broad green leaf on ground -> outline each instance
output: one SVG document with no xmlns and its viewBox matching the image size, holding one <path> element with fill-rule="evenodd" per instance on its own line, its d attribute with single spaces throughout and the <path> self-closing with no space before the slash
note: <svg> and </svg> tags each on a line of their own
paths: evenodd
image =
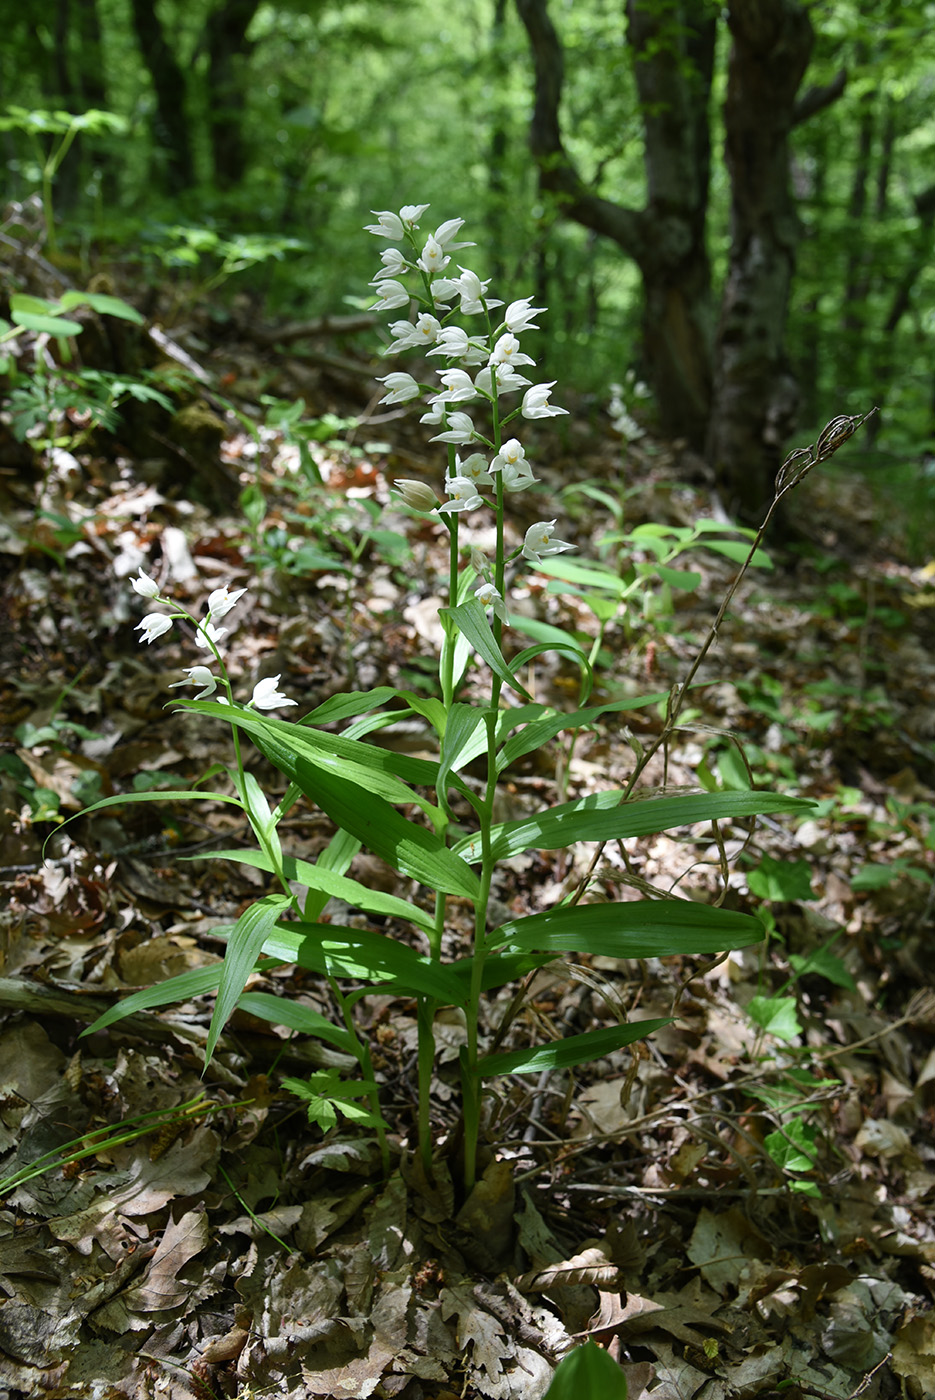
<svg viewBox="0 0 935 1400">
<path fill-rule="evenodd" d="M 759 898 L 775 901 L 808 901 L 815 898 L 811 887 L 811 867 L 806 860 L 791 861 L 777 859 L 767 854 L 763 855 L 757 868 L 748 872 L 747 881 L 750 891 Z"/>
<path fill-rule="evenodd" d="M 767 1033 L 783 1040 L 791 1040 L 801 1034 L 802 1027 L 797 1018 L 797 1006 L 795 998 L 779 996 L 775 997 L 754 996 L 748 1004 L 746 1010 L 752 1021 Z"/>
<path fill-rule="evenodd" d="M 621 958 L 640 958 L 676 955 L 695 956 L 744 947 L 762 940 L 765 931 L 758 918 L 683 899 L 668 899 L 610 904 L 605 903 L 562 907 L 506 922 L 490 936 L 490 944 L 541 952 L 574 952 Z"/>
<path fill-rule="evenodd" d="M 608 790 L 547 809 L 533 816 L 493 827 L 492 848 L 495 859 L 505 859 L 531 848 L 548 850 L 561 849 L 576 841 L 609 841 L 657 833 L 677 827 L 714 820 L 732 820 L 776 812 L 806 813 L 815 805 L 808 800 L 760 791 L 705 793 L 635 800 L 622 803 L 620 791 Z M 467 836 L 453 848 L 458 852 L 474 850 L 467 857 L 471 860 L 480 859 L 479 842 Z"/>
<path fill-rule="evenodd" d="M 623 1024 L 556 1040 L 544 1045 L 482 1057 L 478 1063 L 478 1071 L 484 1078 L 513 1073 L 539 1073 L 547 1069 L 571 1068 L 582 1063 L 590 1063 L 651 1034 L 675 1019 L 671 1017 Z"/>
<path fill-rule="evenodd" d="M 798 976 L 813 975 L 821 976 L 835 985 L 851 991 L 857 991 L 856 984 L 842 959 L 828 948 L 823 946 L 806 955 L 789 954 L 789 963 Z"/>
</svg>

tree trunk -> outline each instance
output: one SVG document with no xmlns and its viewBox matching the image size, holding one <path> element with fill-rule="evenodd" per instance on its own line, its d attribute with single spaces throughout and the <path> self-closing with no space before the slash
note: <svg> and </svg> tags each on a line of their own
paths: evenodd
<svg viewBox="0 0 935 1400">
<path fill-rule="evenodd" d="M 784 443 L 795 425 L 798 391 L 784 352 L 785 321 L 800 227 L 790 190 L 788 136 L 799 115 L 795 99 L 811 53 L 813 33 L 807 10 L 795 0 L 730 0 L 727 19 L 733 39 L 724 112 L 726 161 L 731 181 L 731 244 L 716 347 L 715 400 L 706 450 L 728 509 L 751 523 L 758 523 L 772 495 Z M 805 98 L 808 114 L 817 109 Z"/>
<path fill-rule="evenodd" d="M 703 448 L 711 396 L 711 307 L 709 267 L 704 241 L 709 165 L 708 108 L 717 17 L 696 4 L 681 4 L 674 0 L 628 0 L 628 26 L 644 120 L 648 198 L 646 208 L 635 211 L 599 197 L 585 185 L 564 148 L 558 116 L 564 73 L 562 46 L 546 10 L 545 0 L 517 0 L 517 10 L 529 36 L 535 71 L 535 98 L 529 142 L 540 173 L 540 188 L 553 196 L 562 215 L 615 242 L 640 267 L 644 293 L 643 331 L 646 375 L 656 395 L 662 431 Z"/>
<path fill-rule="evenodd" d="M 247 30 L 259 6 L 259 0 L 228 0 L 209 15 L 205 27 L 205 40 L 208 56 L 208 89 L 209 125 L 215 181 L 220 189 L 231 189 L 242 181 L 247 164 L 243 128 L 246 81 L 246 63 L 253 46 L 246 39 Z"/>
<path fill-rule="evenodd" d="M 152 80 L 156 103 L 156 114 L 153 121 L 153 136 L 163 155 L 163 183 L 168 193 L 177 195 L 194 184 L 194 168 L 189 124 L 186 114 L 186 88 L 185 77 L 165 37 L 153 0 L 131 0 L 133 22 L 142 58 Z"/>
</svg>

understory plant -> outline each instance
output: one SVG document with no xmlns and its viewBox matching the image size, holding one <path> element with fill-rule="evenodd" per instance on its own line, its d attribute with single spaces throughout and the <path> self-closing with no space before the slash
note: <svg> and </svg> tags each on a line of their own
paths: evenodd
<svg viewBox="0 0 935 1400">
<path fill-rule="evenodd" d="M 324 1040 L 355 1057 L 360 1079 L 343 1084 L 332 1074 L 318 1075 L 302 1094 L 315 1121 L 328 1126 L 340 1115 L 373 1127 L 389 1160 L 377 1080 L 357 1006 L 374 992 L 414 1000 L 417 1008 L 418 1146 L 427 1175 L 434 1171 L 430 1092 L 436 1061 L 435 1020 L 442 1007 L 462 1012 L 466 1036 L 460 1054 L 464 1191 L 475 1185 L 486 1086 L 503 1076 L 566 1069 L 613 1053 L 660 1028 L 667 1019 L 622 1022 L 536 1044 L 509 1044 L 533 972 L 554 958 L 582 954 L 625 959 L 719 953 L 760 941 L 764 928 L 754 916 L 652 890 L 617 903 L 592 898 L 589 877 L 567 899 L 533 914 L 504 917 L 492 897 L 500 864 L 528 850 L 560 851 L 579 842 L 598 843 L 590 877 L 604 844 L 700 823 L 716 825 L 780 811 L 801 812 L 812 804 L 777 792 L 637 790 L 648 761 L 676 728 L 687 685 L 666 696 L 589 703 L 593 673 L 589 658 L 573 639 L 539 641 L 514 653 L 511 647 L 511 591 L 517 576 L 574 547 L 556 537 L 555 519 L 537 520 L 511 545 L 510 502 L 538 482 L 521 437 L 526 425 L 565 413 L 550 400 L 554 382 L 532 382 L 533 361 L 520 344 L 542 310 L 525 298 L 503 307 L 473 268 L 452 263 L 472 245 L 459 239 L 463 219 L 445 221 L 426 237 L 418 232 L 427 205 L 380 212 L 368 231 L 386 244 L 373 284 L 377 308 L 402 313 L 391 325 L 390 353 L 416 352 L 424 379 L 396 369 L 384 376 L 384 404 L 417 403 L 448 460 L 434 482 L 395 483 L 409 509 L 446 530 L 449 548 L 436 697 L 389 685 L 335 695 L 300 718 L 273 715 L 296 707 L 275 678 L 261 680 L 244 703 L 224 666 L 225 619 L 246 590 L 215 589 L 199 618 L 178 607 L 142 569 L 132 587 L 154 607 L 137 626 L 143 642 L 152 644 L 178 623 L 190 630 L 201 657 L 175 685 L 198 687 L 183 709 L 231 726 L 234 763 L 211 768 L 202 781 L 223 775 L 216 791 L 144 792 L 108 799 L 97 806 L 170 798 L 220 801 L 240 808 L 254 836 L 254 848 L 209 853 L 266 872 L 273 885 L 228 928 L 225 960 L 133 994 L 95 1023 L 96 1030 L 131 1012 L 214 991 L 216 999 L 205 1051 L 209 1060 L 235 1007 Z M 662 733 L 646 750 L 636 744 L 628 782 L 506 820 L 498 819 L 497 793 L 512 767 L 562 734 L 661 700 L 668 705 Z M 289 998 L 245 989 L 251 975 L 290 963 L 320 975 L 332 992 L 336 1023 Z M 548 649 L 565 653 L 582 677 L 578 706 L 565 714 L 535 699 L 526 686 L 527 666 Z M 332 820 L 335 835 L 314 863 L 288 855 L 279 837 L 280 822 L 303 796 Z M 409 885 L 406 895 L 375 890 L 347 873 L 361 847 L 384 860 Z M 401 721 L 422 726 L 428 757 L 396 752 L 378 743 L 380 732 Z M 269 799 L 244 755 L 246 740 L 286 779 L 282 795 Z M 461 547 L 462 521 L 476 511 L 487 514 L 490 548 Z M 332 899 L 384 922 L 383 930 L 326 918 Z M 459 957 L 445 957 L 446 936 L 470 907 L 470 944 Z M 489 1030 L 485 999 L 514 982 L 520 985 L 498 1024 Z M 728 595 L 687 682 L 691 681 L 729 602 Z"/>
</svg>

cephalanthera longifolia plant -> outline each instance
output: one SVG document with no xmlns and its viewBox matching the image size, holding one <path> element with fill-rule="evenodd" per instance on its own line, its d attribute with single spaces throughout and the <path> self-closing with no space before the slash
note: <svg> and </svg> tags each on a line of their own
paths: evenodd
<svg viewBox="0 0 935 1400">
<path fill-rule="evenodd" d="M 524 423 L 565 413 L 549 401 L 553 383 L 533 383 L 521 372 L 535 365 L 519 341 L 541 311 L 524 298 L 503 308 L 474 270 L 451 267 L 463 219 L 449 220 L 424 239 L 417 233 L 427 205 L 380 213 L 368 231 L 387 242 L 374 285 L 379 309 L 415 309 L 392 325 L 391 354 L 411 349 L 440 362 L 436 384 L 427 387 L 405 372 L 387 374 L 384 404 L 428 399 L 423 420 L 448 451 L 442 498 L 424 481 L 396 483 L 407 504 L 444 524 L 450 539 L 447 605 L 441 608 L 440 699 L 388 686 L 334 696 L 298 721 L 266 713 L 295 703 L 278 690 L 279 677 L 259 683 L 246 705 L 237 702 L 221 656 L 225 629 L 217 627 L 244 591 L 215 590 L 200 622 L 174 606 L 142 571 L 132 587 L 171 611 L 153 612 L 138 625 L 147 644 L 169 630 L 175 618 L 188 618 L 207 663 L 187 668 L 187 682 L 202 688 L 184 708 L 230 723 L 235 745 L 228 792 L 136 793 L 135 801 L 163 797 L 213 798 L 240 806 L 252 829 L 257 849 L 212 852 L 212 858 L 244 862 L 271 875 L 276 888 L 252 904 L 229 931 L 225 961 L 132 995 L 96 1023 L 98 1029 L 128 1012 L 217 989 L 207 1046 L 209 1058 L 234 1007 L 323 1038 L 357 1057 L 362 1081 L 339 1088 L 333 1075 L 320 1077 L 304 1093 L 317 1122 L 333 1123 L 336 1111 L 374 1126 L 386 1151 L 370 1054 L 355 1017 L 356 1001 L 375 990 L 417 1000 L 419 1145 L 426 1171 L 432 1171 L 430 1087 L 435 1055 L 433 1024 L 439 1007 L 461 1008 L 467 1026 L 461 1061 L 465 1190 L 474 1185 L 484 1080 L 590 1062 L 649 1034 L 665 1020 L 624 1023 L 520 1049 L 497 1050 L 506 1024 L 485 1045 L 481 1004 L 486 994 L 526 975 L 557 955 L 581 953 L 627 958 L 718 953 L 759 941 L 763 928 L 755 918 L 684 898 L 648 898 L 615 904 L 572 902 L 502 923 L 491 918 L 491 888 L 498 863 L 529 849 L 560 850 L 576 842 L 620 840 L 696 823 L 729 820 L 810 805 L 778 794 L 751 791 L 646 795 L 614 787 L 510 821 L 494 820 L 497 786 L 509 767 L 565 730 L 575 731 L 603 716 L 660 701 L 658 696 L 586 706 L 592 679 L 588 659 L 574 641 L 547 640 L 505 657 L 510 587 L 514 574 L 573 546 L 555 538 L 554 519 L 527 528 L 522 545 L 508 551 L 504 529 L 509 498 L 537 483 L 519 435 Z M 327 978 L 342 1024 L 337 1026 L 283 998 L 242 990 L 259 961 L 298 964 Z M 571 653 L 582 674 L 581 708 L 564 715 L 533 699 L 519 677 L 541 651 L 557 647 Z M 331 818 L 337 833 L 315 863 L 291 858 L 280 846 L 278 824 L 302 794 Z M 370 889 L 346 873 L 363 846 L 413 883 L 409 900 Z M 436 757 L 411 757 L 381 747 L 368 737 L 407 716 L 423 723 Z M 443 961 L 443 938 L 451 899 L 473 906 L 473 943 L 465 957 Z M 288 779 L 285 793 L 272 807 L 241 756 L 245 737 Z M 396 934 L 320 922 L 331 898 L 394 923 Z M 492 511 L 495 543 L 490 554 L 458 548 L 462 514 Z M 466 699 L 463 681 L 473 665 L 472 690 L 481 700 Z M 483 777 L 465 775 L 469 765 L 479 765 Z"/>
</svg>

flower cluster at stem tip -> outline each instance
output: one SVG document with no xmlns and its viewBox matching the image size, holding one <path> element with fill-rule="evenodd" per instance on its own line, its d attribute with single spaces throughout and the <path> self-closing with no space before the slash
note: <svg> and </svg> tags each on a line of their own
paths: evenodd
<svg viewBox="0 0 935 1400">
<path fill-rule="evenodd" d="M 186 679 L 173 683 L 170 688 L 189 684 L 202 687 L 194 698 L 200 700 L 213 696 L 221 683 L 228 695 L 217 697 L 218 703 L 229 704 L 232 698 L 229 684 L 218 647 L 230 629 L 215 625 L 233 609 L 247 590 L 243 588 L 231 591 L 225 585 L 210 592 L 204 618 L 199 622 L 182 610 L 170 614 L 148 613 L 134 629 L 140 632 L 140 642 L 149 644 L 172 629 L 173 621 L 182 617 L 195 625 L 195 643 L 199 648 L 211 652 L 221 668 L 221 677 L 216 676 L 208 665 L 201 664 L 185 668 Z M 262 679 L 255 685 L 246 708 L 273 709 L 298 704 L 278 690 L 279 675 Z M 130 580 L 133 591 L 145 598 L 172 606 L 171 600 L 161 596 L 158 583 L 140 568 L 138 577 Z"/>
<path fill-rule="evenodd" d="M 519 335 L 527 329 L 538 329 L 534 318 L 546 308 L 532 306 L 530 297 L 511 302 L 498 317 L 502 302 L 488 295 L 489 282 L 459 263 L 454 277 L 450 255 L 475 244 L 457 241 L 464 219 L 447 220 L 423 240 L 416 234 L 428 204 L 404 206 L 400 211 L 372 211 L 379 222 L 366 226 L 366 231 L 393 244 L 381 254 L 382 266 L 370 283 L 377 297 L 372 309 L 387 310 L 418 304 L 415 318 L 391 322 L 388 355 L 415 349 L 446 364 L 436 373 L 440 388 L 426 388 L 411 375 L 397 370 L 380 379 L 386 389 L 382 405 L 404 404 L 427 395 L 428 410 L 419 421 L 440 429 L 430 440 L 461 449 L 477 443 L 488 452 L 476 450 L 463 457 L 456 450 L 445 478 L 445 501 L 440 503 L 432 488 L 418 480 L 396 480 L 396 488 L 411 508 L 449 518 L 484 506 L 483 487 L 496 488 L 498 478 L 503 492 L 522 492 L 537 482 L 521 442 L 514 436 L 501 444 L 499 428 L 517 417 L 532 420 L 567 414 L 549 401 L 554 381 L 534 383 L 520 371 L 536 365 L 521 349 Z M 528 528 L 520 554 L 532 563 L 574 547 L 554 537 L 555 521 L 539 522 Z M 480 580 L 474 594 L 502 621 L 507 620 L 504 602 L 485 556 L 472 549 L 471 563 Z M 492 407 L 498 439 L 493 443 L 479 431 L 466 405 L 485 402 Z M 450 321 L 458 313 L 465 317 L 483 315 L 487 334 L 474 335 Z M 519 405 L 503 415 L 502 396 L 523 392 Z M 407 286 L 405 278 L 417 279 L 417 287 Z"/>
</svg>

